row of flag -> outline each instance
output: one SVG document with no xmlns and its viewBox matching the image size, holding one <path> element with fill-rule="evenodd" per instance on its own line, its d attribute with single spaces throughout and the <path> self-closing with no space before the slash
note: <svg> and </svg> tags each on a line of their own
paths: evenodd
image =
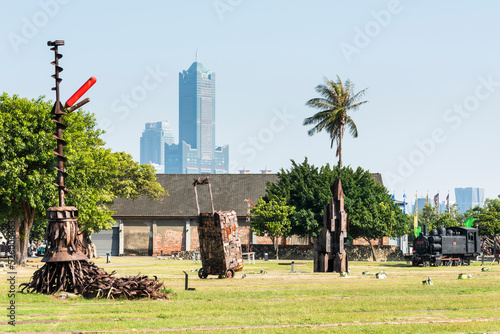
<svg viewBox="0 0 500 334">
<path fill-rule="evenodd" d="M 439 215 L 439 210 L 440 206 L 439 201 L 439 193 L 437 193 L 434 197 L 434 205 L 437 209 L 438 217 Z M 407 198 L 406 194 L 403 194 L 403 213 L 406 214 L 406 198 Z M 447 212 L 449 213 L 450 211 L 449 198 L 449 193 L 446 198 L 446 204 Z M 417 193 L 415 196 L 415 212 L 419 211 L 418 210 L 417 206 L 418 208 Z M 425 203 L 427 206 L 428 202 L 428 195 L 427 195 Z"/>
<path fill-rule="evenodd" d="M 421 232 L 421 228 L 418 224 L 418 208 L 417 193 L 415 196 L 414 223 L 414 233 L 416 238 Z M 440 212 L 439 207 L 440 209 L 439 198 L 439 192 L 433 197 L 434 205 L 437 209 L 437 213 L 439 217 Z M 473 227 L 474 218 L 470 217 L 469 219 L 464 222 L 465 227 Z M 406 214 L 406 201 L 407 197 L 406 194 L 403 194 L 403 213 Z M 449 193 L 446 198 L 446 208 L 448 213 L 450 214 Z M 427 205 L 429 201 L 429 197 L 427 194 L 426 198 L 425 205 Z"/>
</svg>

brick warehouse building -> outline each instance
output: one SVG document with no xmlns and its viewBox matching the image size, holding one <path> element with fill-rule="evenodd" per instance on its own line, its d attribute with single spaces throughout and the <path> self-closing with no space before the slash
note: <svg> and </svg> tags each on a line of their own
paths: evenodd
<svg viewBox="0 0 500 334">
<path fill-rule="evenodd" d="M 152 201 L 145 198 L 140 198 L 135 200 L 121 199 L 116 199 L 112 210 L 117 212 L 113 217 L 117 223 L 112 230 L 103 231 L 92 235 L 92 240 L 96 245 L 99 256 L 105 256 L 108 251 L 112 255 L 148 255 L 169 254 L 174 251 L 193 250 L 199 248 L 197 228 L 197 210 L 194 190 L 192 184 L 194 178 L 209 176 L 212 189 L 215 210 L 235 210 L 237 214 L 241 241 L 245 245 L 249 240 L 253 244 L 270 244 L 269 238 L 258 237 L 253 234 L 249 236 L 249 226 L 246 221 L 248 208 L 247 198 L 256 203 L 261 195 L 265 196 L 266 182 L 276 182 L 277 174 L 213 174 L 209 175 L 195 174 L 157 174 L 157 180 L 169 194 L 161 201 Z M 198 193 L 201 212 L 211 212 L 210 198 L 207 186 L 198 186 Z M 300 238 L 291 238 L 295 240 Z"/>
<path fill-rule="evenodd" d="M 121 199 L 116 199 L 112 210 L 117 212 L 113 217 L 117 223 L 112 229 L 93 234 L 91 239 L 96 245 L 99 256 L 105 256 L 107 252 L 114 256 L 121 255 L 157 255 L 188 250 L 196 250 L 199 246 L 197 228 L 197 210 L 194 190 L 192 184 L 194 178 L 209 176 L 211 183 L 215 210 L 236 210 L 240 232 L 240 237 L 242 244 L 271 244 L 271 239 L 264 237 L 259 237 L 250 232 L 249 226 L 246 220 L 248 211 L 248 198 L 255 204 L 261 195 L 265 196 L 266 182 L 276 182 L 278 178 L 276 174 L 157 174 L 157 180 L 169 194 L 161 201 L 152 201 L 145 198 L 140 198 L 135 200 Z M 201 212 L 211 212 L 210 198 L 207 186 L 198 186 L 199 203 Z M 282 240 L 288 244 L 308 244 L 308 239 L 295 236 Z M 372 174 L 378 183 L 382 183 L 381 174 Z M 376 240 L 373 244 L 382 244 Z M 384 240 L 383 244 L 387 244 L 388 240 Z M 359 239 L 360 244 L 364 241 Z"/>
</svg>

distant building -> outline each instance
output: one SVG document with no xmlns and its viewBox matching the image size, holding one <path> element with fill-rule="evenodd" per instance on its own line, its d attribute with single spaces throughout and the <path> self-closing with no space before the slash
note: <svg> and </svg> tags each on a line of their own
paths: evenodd
<svg viewBox="0 0 500 334">
<path fill-rule="evenodd" d="M 465 188 L 455 188 L 455 199 L 458 206 L 458 212 L 463 213 L 467 211 L 467 210 L 476 206 L 482 207 L 484 204 L 484 188 L 469 187 Z"/>
<path fill-rule="evenodd" d="M 158 173 L 164 173 L 164 158 L 165 146 L 173 144 L 174 138 L 168 121 L 160 121 L 158 122 L 146 123 L 145 128 L 140 139 L 140 164 L 149 164 L 155 167 Z"/>
<path fill-rule="evenodd" d="M 420 197 L 415 200 L 413 205 L 412 207 L 412 211 L 409 213 L 414 213 L 415 211 L 415 206 L 417 205 L 418 212 L 421 212 L 423 209 L 425 205 L 426 198 L 424 197 Z M 429 197 L 429 202 L 430 204 L 431 200 Z"/>
<path fill-rule="evenodd" d="M 179 144 L 173 144 L 165 147 L 165 173 L 194 174 L 223 174 L 229 172 L 229 145 L 215 147 L 215 72 L 206 70 L 196 56 L 196 61 L 186 70 L 179 73 Z"/>
</svg>

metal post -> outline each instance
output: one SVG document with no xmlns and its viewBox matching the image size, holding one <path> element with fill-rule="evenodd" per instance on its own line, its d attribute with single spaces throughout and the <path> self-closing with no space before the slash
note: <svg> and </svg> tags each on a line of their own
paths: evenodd
<svg viewBox="0 0 500 334">
<path fill-rule="evenodd" d="M 111 256 L 111 254 L 110 253 L 106 253 L 106 260 L 107 262 L 105 263 L 110 263 L 111 261 L 110 262 Z"/>
<path fill-rule="evenodd" d="M 211 185 L 212 184 L 208 183 L 210 196 L 211 202 L 212 214 L 216 213 L 215 212 L 214 208 L 213 197 L 212 192 Z"/>
<path fill-rule="evenodd" d="M 183 271 L 185 275 L 185 290 L 189 290 L 188 285 L 188 274 L 184 271 Z"/>
<path fill-rule="evenodd" d="M 194 188 L 196 201 L 197 207 L 198 217 L 200 214 L 200 209 L 198 201 L 198 196 L 196 186 L 195 184 Z"/>
<path fill-rule="evenodd" d="M 291 264 L 291 272 L 294 273 L 294 261 L 292 261 Z"/>
</svg>

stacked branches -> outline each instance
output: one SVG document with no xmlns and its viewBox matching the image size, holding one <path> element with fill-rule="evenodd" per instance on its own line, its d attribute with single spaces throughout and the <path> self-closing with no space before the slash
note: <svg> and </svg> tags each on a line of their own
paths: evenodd
<svg viewBox="0 0 500 334">
<path fill-rule="evenodd" d="M 52 294 L 61 291 L 68 291 L 78 293 L 87 298 L 101 298 L 114 299 L 118 298 L 133 299 L 143 298 L 154 299 L 169 299 L 170 295 L 162 291 L 165 287 L 164 282 L 158 281 L 156 275 L 152 281 L 146 276 L 140 276 L 140 272 L 137 276 L 123 277 L 120 278 L 114 277 L 115 271 L 109 274 L 104 270 L 100 268 L 90 261 L 68 261 L 66 262 L 48 262 L 34 273 L 29 283 L 24 283 L 20 285 L 21 291 L 34 292 Z"/>
</svg>

